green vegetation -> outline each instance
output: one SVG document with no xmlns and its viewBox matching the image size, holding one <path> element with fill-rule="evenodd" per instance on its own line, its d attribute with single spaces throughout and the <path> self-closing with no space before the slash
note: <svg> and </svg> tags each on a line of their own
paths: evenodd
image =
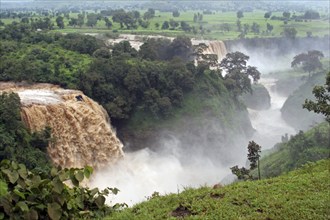
<svg viewBox="0 0 330 220">
<path fill-rule="evenodd" d="M 223 9 L 222 11 L 201 10 L 179 10 L 161 11 L 150 8 L 146 10 L 126 10 L 121 9 L 115 10 L 104 9 L 97 11 L 77 11 L 73 12 L 65 11 L 50 12 L 46 13 L 42 12 L 33 12 L 3 11 L 0 15 L 1 20 L 4 24 L 8 24 L 14 21 L 28 23 L 32 25 L 34 29 L 51 30 L 56 32 L 67 33 L 77 32 L 88 33 L 109 33 L 110 31 L 118 33 L 128 33 L 148 35 L 160 35 L 175 36 L 185 34 L 190 37 L 199 38 L 219 39 L 224 40 L 239 38 L 270 37 L 279 37 L 284 36 L 288 37 L 323 36 L 327 34 L 329 29 L 328 14 L 321 14 L 317 11 L 309 10 L 292 13 L 279 11 L 269 12 L 261 10 L 249 11 L 232 11 Z"/>
<path fill-rule="evenodd" d="M 260 158 L 261 146 L 254 142 L 255 141 L 250 141 L 248 145 L 248 151 L 247 158 L 250 162 L 250 168 L 248 169 L 244 167 L 240 168 L 239 169 L 237 165 L 235 166 L 230 168 L 233 174 L 235 174 L 239 180 L 249 180 L 253 179 L 253 177 L 250 173 L 257 168 L 258 168 L 258 177 L 259 181 L 261 179 L 260 170 Z"/>
<path fill-rule="evenodd" d="M 313 90 L 313 93 L 316 99 L 316 102 L 315 102 L 311 100 L 305 100 L 303 107 L 309 110 L 309 111 L 313 111 L 317 113 L 321 113 L 326 117 L 326 121 L 330 123 L 330 71 L 327 75 L 326 79 L 326 83 L 324 87 L 322 86 L 315 86 Z"/>
<path fill-rule="evenodd" d="M 306 52 L 308 53 L 303 53 L 296 55 L 291 63 L 291 67 L 295 67 L 299 65 L 302 65 L 302 68 L 304 71 L 309 73 L 309 78 L 311 74 L 311 73 L 316 72 L 314 71 L 321 69 L 322 71 L 322 63 L 320 62 L 320 58 L 324 57 L 323 53 L 319 51 L 315 50 L 311 51 Z"/>
<path fill-rule="evenodd" d="M 281 110 L 282 116 L 285 120 L 290 125 L 298 130 L 302 129 L 303 130 L 307 130 L 311 127 L 325 119 L 321 116 L 314 113 L 309 112 L 302 108 L 306 98 L 309 99 L 314 100 L 313 96 L 312 91 L 315 85 L 323 85 L 325 82 L 325 73 L 323 71 L 313 75 L 304 83 L 296 90 L 291 94 L 285 102 Z M 303 118 L 305 120 L 300 120 Z"/>
<path fill-rule="evenodd" d="M 24 163 L 29 169 L 36 168 L 41 169 L 46 171 L 50 169 L 50 163 L 46 152 L 46 148 L 50 139 L 50 130 L 51 129 L 47 128 L 43 131 L 31 134 L 24 125 L 21 120 L 20 109 L 20 103 L 19 96 L 14 93 L 4 93 L 0 95 L 0 160 L 8 159 L 16 161 L 20 163 Z"/>
<path fill-rule="evenodd" d="M 28 170 L 24 164 L 20 164 L 3 159 L 0 163 L 0 207 L 2 211 L 0 214 L 0 219 L 50 219 L 54 220 L 80 218 L 81 219 L 101 218 L 110 213 L 121 206 L 120 204 L 110 207 L 105 204 L 106 196 L 111 192 L 115 194 L 118 192 L 118 189 L 107 188 L 100 192 L 97 188 L 91 189 L 78 186 L 85 178 L 89 178 L 93 170 L 90 166 L 83 169 L 63 169 L 52 168 L 50 172 L 39 171 L 39 172 Z M 66 185 L 71 183 L 71 186 Z"/>
<path fill-rule="evenodd" d="M 238 182 L 224 187 L 216 187 L 213 189 L 208 187 L 204 187 L 197 189 L 187 189 L 179 194 L 171 194 L 164 196 L 160 196 L 156 193 L 151 197 L 149 201 L 138 204 L 131 208 L 116 212 L 105 219 L 124 219 L 175 219 L 179 218 L 192 219 L 294 219 L 327 219 L 329 215 L 329 195 L 330 191 L 329 176 L 329 160 L 324 160 L 313 163 L 306 164 L 303 168 L 279 177 L 257 181 Z"/>
<path fill-rule="evenodd" d="M 308 162 L 314 162 L 329 157 L 329 145 L 330 141 L 329 139 L 330 127 L 328 123 L 324 122 L 305 132 L 301 131 L 296 135 L 289 137 L 285 136 L 282 138 L 283 142 L 275 145 L 273 150 L 274 152 L 266 156 L 261 158 L 260 164 L 261 172 L 261 176 L 264 178 L 277 176 L 295 169 L 298 168 Z"/>
</svg>

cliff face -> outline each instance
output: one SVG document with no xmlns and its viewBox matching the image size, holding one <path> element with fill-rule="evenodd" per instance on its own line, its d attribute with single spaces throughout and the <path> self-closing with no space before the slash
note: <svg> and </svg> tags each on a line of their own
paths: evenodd
<svg viewBox="0 0 330 220">
<path fill-rule="evenodd" d="M 123 156 L 122 144 L 116 136 L 116 134 L 110 125 L 110 120 L 105 110 L 98 104 L 86 96 L 82 92 L 75 90 L 65 90 L 55 86 L 47 84 L 39 84 L 30 86 L 26 86 L 14 84 L 0 84 L 0 91 L 10 91 L 18 93 L 20 97 L 22 106 L 21 111 L 22 118 L 27 127 L 32 131 L 38 131 L 43 129 L 47 126 L 51 127 L 52 131 L 52 140 L 49 145 L 47 150 L 50 157 L 56 165 L 60 165 L 63 167 L 82 167 L 86 165 L 90 165 L 96 168 L 102 167 L 102 166 L 116 161 Z"/>
</svg>

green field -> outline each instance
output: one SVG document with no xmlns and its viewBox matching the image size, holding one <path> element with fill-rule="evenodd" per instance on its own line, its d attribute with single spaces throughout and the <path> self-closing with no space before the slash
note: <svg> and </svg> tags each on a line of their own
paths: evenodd
<svg viewBox="0 0 330 220">
<path fill-rule="evenodd" d="M 70 19 L 64 18 L 65 28 L 63 29 L 58 29 L 55 21 L 56 17 L 51 18 L 54 23 L 54 32 L 73 33 L 71 32 L 88 33 L 106 33 L 114 31 L 120 33 L 151 35 L 158 35 L 175 36 L 184 34 L 193 38 L 214 39 L 225 40 L 238 38 L 240 32 L 238 32 L 236 23 L 237 21 L 236 12 L 213 12 L 213 14 L 203 14 L 203 18 L 201 22 L 194 22 L 193 20 L 194 14 L 201 13 L 203 11 L 180 11 L 180 16 L 175 18 L 174 18 L 170 12 L 162 12 L 156 11 L 155 16 L 149 20 L 150 24 L 147 29 L 140 26 L 136 29 L 127 30 L 126 28 L 120 29 L 119 23 L 112 22 L 113 24 L 112 28 L 108 29 L 105 25 L 104 20 L 99 20 L 96 26 L 92 28 L 85 25 L 81 27 L 75 27 L 68 26 L 69 20 Z M 280 37 L 285 27 L 294 27 L 297 31 L 297 36 L 303 37 L 306 36 L 306 32 L 312 32 L 312 36 L 321 36 L 328 35 L 330 30 L 329 21 L 329 15 L 325 14 L 321 14 L 321 18 L 317 20 L 306 20 L 298 22 L 292 19 L 285 25 L 283 21 L 277 20 L 265 19 L 264 15 L 266 11 L 255 11 L 253 12 L 244 12 L 244 17 L 240 19 L 242 26 L 247 23 L 250 27 L 250 31 L 245 35 L 246 38 L 263 37 Z M 184 32 L 179 26 L 174 30 L 162 30 L 161 27 L 164 21 L 168 21 L 172 19 L 178 22 L 185 21 L 192 27 L 194 26 L 198 31 L 201 25 L 205 31 L 202 35 L 199 30 L 197 34 L 190 32 Z M 251 27 L 254 22 L 260 25 L 260 34 L 251 33 Z M 226 22 L 230 27 L 230 31 L 224 31 L 220 26 Z M 6 25 L 14 21 L 19 21 L 19 19 L 1 19 Z M 271 32 L 267 32 L 267 23 L 271 24 L 274 28 Z M 272 16 L 282 17 L 282 12 L 273 12 Z M 70 13 L 70 18 L 76 18 L 78 14 L 76 13 Z M 297 13 L 294 15 L 298 16 L 303 15 L 303 13 Z M 156 28 L 155 23 L 158 23 L 160 27 Z M 141 17 L 145 11 L 140 11 Z M 85 22 L 88 20 L 85 17 Z M 36 14 L 34 18 L 38 17 Z M 111 17 L 108 18 L 112 21 Z M 89 13 L 93 13 L 90 10 Z"/>
<path fill-rule="evenodd" d="M 219 12 L 210 15 L 204 14 L 202 23 L 193 23 L 193 15 L 198 11 L 188 11 L 186 12 L 181 12 L 180 17 L 173 18 L 172 13 L 166 12 L 156 12 L 155 17 L 151 19 L 149 27 L 145 29 L 139 26 L 136 30 L 121 30 L 118 23 L 114 23 L 112 30 L 117 30 L 121 33 L 148 34 L 158 34 L 172 36 L 176 36 L 179 34 L 185 34 L 195 38 L 204 38 L 225 40 L 238 38 L 239 32 L 237 31 L 236 20 L 237 22 L 236 12 L 227 12 L 223 13 Z M 253 12 L 245 12 L 244 17 L 240 19 L 242 25 L 247 24 L 251 25 L 255 22 L 260 25 L 260 34 L 256 35 L 250 31 L 246 36 L 247 38 L 260 37 L 280 37 L 285 27 L 294 27 L 298 31 L 297 36 L 306 36 L 306 31 L 311 31 L 314 36 L 323 36 L 329 33 L 330 28 L 328 20 L 313 20 L 305 22 L 299 22 L 291 21 L 286 25 L 284 25 L 283 21 L 266 19 L 264 17 L 264 11 L 257 11 Z M 191 33 L 186 33 L 181 30 L 161 30 L 161 28 L 156 29 L 155 24 L 159 23 L 160 27 L 164 21 L 168 21 L 172 19 L 179 22 L 183 21 L 187 22 L 190 26 L 196 26 L 197 29 L 201 24 L 206 31 L 204 35 L 199 34 L 195 35 Z M 57 30 L 55 31 L 68 32 L 72 32 L 76 31 L 81 32 L 106 32 L 110 31 L 106 27 L 104 21 L 99 21 L 96 27 L 92 28 L 84 26 L 81 28 L 73 28 L 66 26 L 65 30 Z M 221 31 L 220 25 L 224 23 L 229 23 L 231 31 L 227 32 Z M 271 33 L 266 33 L 266 29 L 267 22 L 275 27 Z M 276 16 L 281 16 L 281 13 L 272 13 Z M 210 33 L 206 30 L 212 31 Z"/>
</svg>

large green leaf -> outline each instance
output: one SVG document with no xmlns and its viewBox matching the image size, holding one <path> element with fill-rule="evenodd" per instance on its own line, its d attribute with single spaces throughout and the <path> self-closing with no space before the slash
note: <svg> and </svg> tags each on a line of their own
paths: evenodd
<svg viewBox="0 0 330 220">
<path fill-rule="evenodd" d="M 11 171 L 7 169 L 4 169 L 3 172 L 4 173 L 6 174 L 10 182 L 13 184 L 18 180 L 19 176 L 19 175 L 16 170 Z"/>
<path fill-rule="evenodd" d="M 58 172 L 57 168 L 53 167 L 51 170 L 51 176 L 53 177 L 57 175 L 58 173 Z"/>
<path fill-rule="evenodd" d="M 22 212 L 26 212 L 30 210 L 29 209 L 26 203 L 22 201 L 21 201 L 16 204 L 17 205 L 15 206 L 20 208 Z"/>
<path fill-rule="evenodd" d="M 95 201 L 95 202 L 98 207 L 99 208 L 103 207 L 104 204 L 106 199 L 105 198 L 104 196 L 100 196 L 96 198 Z"/>
<path fill-rule="evenodd" d="M 25 200 L 25 196 L 24 193 L 20 192 L 18 189 L 14 189 L 16 190 L 13 190 L 13 192 L 24 200 Z"/>
<path fill-rule="evenodd" d="M 84 173 L 81 171 L 77 171 L 76 175 L 75 173 L 75 178 L 80 182 L 82 182 L 84 178 Z"/>
<path fill-rule="evenodd" d="M 21 178 L 26 179 L 28 175 L 27 169 L 26 169 L 25 165 L 21 164 L 19 164 L 18 174 L 19 174 Z"/>
<path fill-rule="evenodd" d="M 0 197 L 6 195 L 8 192 L 8 187 L 7 183 L 0 179 Z"/>
<path fill-rule="evenodd" d="M 59 194 L 61 194 L 64 188 L 64 185 L 59 179 L 55 178 L 52 182 L 53 187 L 53 191 Z"/>
<path fill-rule="evenodd" d="M 61 218 L 62 214 L 61 206 L 58 203 L 54 202 L 53 203 L 49 203 L 47 206 L 47 210 L 49 217 L 53 220 L 59 220 Z"/>
<path fill-rule="evenodd" d="M 89 166 L 86 166 L 84 169 L 84 174 L 86 178 L 89 178 L 93 171 L 93 168 Z"/>
<path fill-rule="evenodd" d="M 30 209 L 30 211 L 24 214 L 24 218 L 30 220 L 38 220 L 38 214 L 36 210 L 32 209 Z"/>
</svg>

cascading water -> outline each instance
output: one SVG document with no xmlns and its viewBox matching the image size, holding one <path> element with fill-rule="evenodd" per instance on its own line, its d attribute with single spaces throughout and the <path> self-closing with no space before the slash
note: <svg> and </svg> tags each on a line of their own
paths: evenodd
<svg viewBox="0 0 330 220">
<path fill-rule="evenodd" d="M 260 83 L 265 86 L 269 93 L 271 98 L 271 105 L 269 109 L 257 111 L 258 110 L 248 109 L 252 125 L 256 130 L 255 134 L 251 139 L 253 140 L 263 147 L 263 149 L 269 149 L 273 147 L 275 143 L 281 142 L 281 137 L 286 134 L 291 135 L 297 132 L 282 119 L 280 110 L 284 103 L 287 98 L 278 94 L 274 88 L 275 82 L 276 84 L 276 79 L 270 78 L 261 78 L 259 82 Z"/>
<path fill-rule="evenodd" d="M 53 85 L 45 84 L 37 84 L 30 86 L 19 86 L 12 84 L 5 86 L 2 84 L 0 91 L 15 92 L 20 96 L 21 102 L 21 112 L 22 118 L 27 127 L 32 131 L 39 131 L 43 129 L 48 125 L 51 129 L 52 140 L 47 149 L 49 156 L 55 164 L 64 167 L 82 167 L 89 165 L 95 168 L 99 168 L 114 162 L 123 157 L 122 144 L 116 136 L 116 134 L 111 127 L 109 117 L 103 107 L 87 97 L 82 92 L 75 90 L 65 90 Z"/>
</svg>

